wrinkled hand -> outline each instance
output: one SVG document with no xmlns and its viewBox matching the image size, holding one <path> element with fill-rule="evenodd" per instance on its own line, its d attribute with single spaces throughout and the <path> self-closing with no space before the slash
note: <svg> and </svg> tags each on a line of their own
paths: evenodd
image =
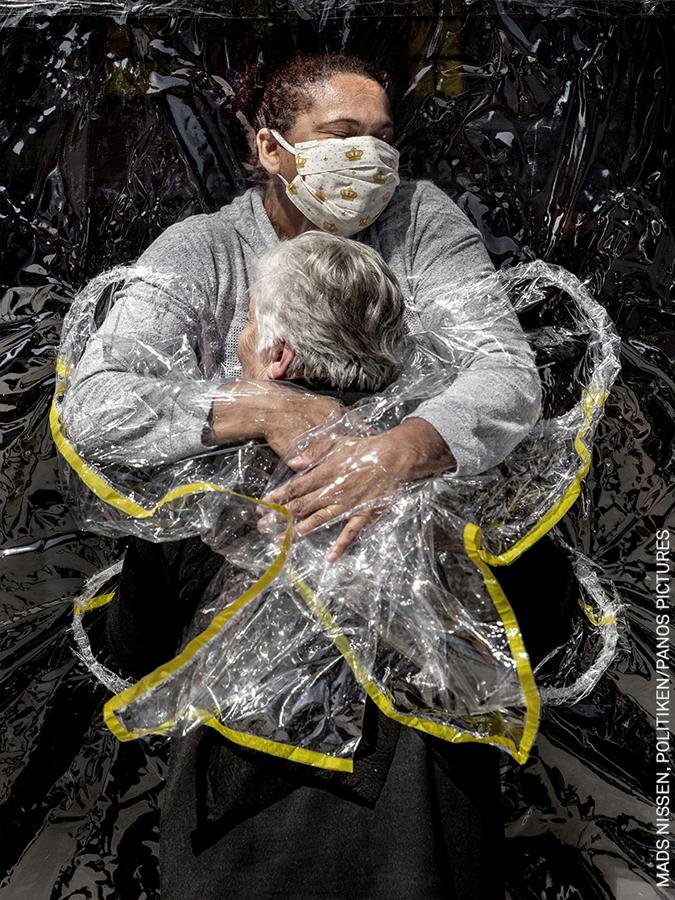
<svg viewBox="0 0 675 900">
<path fill-rule="evenodd" d="M 287 462 L 290 467 L 299 473 L 264 499 L 287 506 L 296 522 L 295 533 L 301 537 L 327 524 L 355 511 L 328 552 L 327 559 L 332 562 L 343 554 L 365 526 L 377 518 L 405 484 L 417 478 L 452 468 L 454 460 L 447 447 L 433 427 L 418 419 L 410 419 L 388 432 L 371 436 L 351 437 L 337 437 L 329 444 L 322 442 Z"/>
<path fill-rule="evenodd" d="M 284 458 L 297 449 L 299 439 L 306 438 L 307 432 L 326 423 L 331 419 L 339 419 L 344 410 L 342 404 L 334 398 L 286 389 L 276 407 L 273 415 L 268 417 L 264 431 L 264 438 L 277 455 Z"/>
<path fill-rule="evenodd" d="M 377 517 L 382 508 L 406 482 L 391 456 L 390 440 L 386 434 L 369 437 L 336 437 L 328 447 L 325 441 L 305 453 L 288 460 L 289 467 L 300 473 L 268 495 L 265 499 L 286 506 L 296 522 L 295 534 L 302 537 L 360 507 L 366 507 L 364 511 L 351 516 L 327 555 L 329 562 L 340 557 L 362 529 Z M 317 461 L 318 453 L 323 453 L 323 459 Z"/>
</svg>

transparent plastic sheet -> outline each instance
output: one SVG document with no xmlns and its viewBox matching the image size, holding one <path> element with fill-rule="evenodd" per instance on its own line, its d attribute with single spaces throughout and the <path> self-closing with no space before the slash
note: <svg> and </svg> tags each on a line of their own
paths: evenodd
<svg viewBox="0 0 675 900">
<path fill-rule="evenodd" d="M 615 582 L 628 605 L 630 632 L 622 655 L 583 703 L 546 711 L 536 751 L 524 769 L 505 772 L 512 851 L 507 875 L 513 896 L 632 896 L 652 888 L 651 748 L 653 741 L 651 614 L 643 580 L 653 561 L 653 528 L 670 516 L 667 481 L 673 413 L 669 378 L 672 340 L 667 302 L 671 297 L 673 245 L 664 117 L 672 105 L 671 71 L 663 64 L 673 31 L 666 4 L 570 6 L 435 7 L 424 17 L 402 4 L 393 15 L 364 39 L 353 26 L 354 8 L 335 8 L 334 22 L 311 9 L 280 12 L 276 25 L 237 22 L 237 33 L 221 31 L 232 60 L 275 55 L 290 17 L 305 45 L 337 46 L 343 31 L 401 69 L 403 87 L 415 85 L 400 108 L 402 147 L 410 171 L 440 182 L 476 221 L 497 264 L 541 255 L 583 276 L 613 316 L 623 337 L 623 374 L 611 396 L 594 463 L 577 503 L 560 524 L 557 535 L 595 561 L 590 575 Z M 103 693 L 93 700 L 91 676 L 77 665 L 65 636 L 71 602 L 83 579 L 117 554 L 106 541 L 77 532 L 59 498 L 46 420 L 60 319 L 73 293 L 98 271 L 136 255 L 174 219 L 225 203 L 244 182 L 231 147 L 219 142 L 212 122 L 230 123 L 202 75 L 217 70 L 213 48 L 214 21 L 146 22 L 34 17 L 3 4 L 8 72 L 22 76 L 4 85 L 7 219 L 6 380 L 14 405 L 6 430 L 6 491 L 10 501 L 3 510 L 3 589 L 10 611 L 3 619 L 3 645 L 10 659 L 7 713 L 15 736 L 4 756 L 3 866 L 14 867 L 4 891 L 9 896 L 60 896 L 78 888 L 100 896 L 153 896 L 156 874 L 151 854 L 138 859 L 128 848 L 152 845 L 162 748 L 141 755 L 136 743 L 118 745 L 99 722 Z M 108 150 L 105 134 L 125 131 L 122 158 Z M 133 88 L 126 70 L 158 79 Z M 162 30 L 162 49 L 141 39 Z M 107 191 L 112 170 L 117 178 L 114 207 Z M 149 129 L 144 94 L 157 112 Z M 131 884 L 127 876 L 139 864 L 141 875 Z M 617 510 L 626 510 L 625 525 L 617 527 Z M 64 732 L 61 715 L 67 709 L 71 728 Z M 97 153 L 85 152 L 95 135 Z M 627 11 L 645 14 L 622 21 Z"/>
<path fill-rule="evenodd" d="M 198 534 L 226 558 L 207 603 L 178 657 L 107 703 L 106 723 L 121 739 L 186 730 L 203 721 L 244 743 L 317 766 L 349 768 L 358 744 L 366 694 L 387 714 L 450 741 L 471 739 L 492 742 L 525 762 L 538 727 L 539 702 L 527 653 L 507 599 L 490 581 L 485 564 L 506 565 L 554 525 L 578 496 L 580 482 L 588 472 L 593 435 L 618 369 L 618 338 L 607 314 L 569 272 L 538 261 L 466 284 L 452 284 L 429 318 L 437 324 L 434 334 L 408 334 L 401 349 L 401 361 L 390 385 L 355 404 L 338 420 L 312 430 L 306 446 L 396 426 L 425 400 L 440 395 L 464 367 L 494 364 L 488 332 L 503 340 L 500 322 L 512 308 L 522 313 L 545 307 L 529 336 L 545 387 L 540 418 L 506 458 L 483 474 L 419 479 L 406 487 L 338 565 L 326 564 L 326 528 L 292 544 L 284 516 L 284 541 L 271 541 L 256 529 L 253 511 L 280 477 L 268 445 L 232 446 L 178 461 L 159 421 L 170 414 L 172 431 L 181 432 L 181 416 L 165 403 L 191 375 L 209 393 L 185 346 L 163 347 L 131 333 L 124 314 L 116 315 L 116 297 L 128 304 L 148 286 L 181 297 L 190 289 L 148 269 L 116 270 L 92 281 L 73 301 L 62 332 L 51 426 L 61 456 L 70 504 L 84 529 L 164 541 Z M 584 609 L 569 645 L 560 645 L 541 666 L 536 686 L 561 702 L 578 700 L 607 668 L 616 645 L 617 597 L 595 591 L 578 600 Z M 86 393 L 87 379 L 113 373 L 105 393 L 114 397 L 107 407 L 97 393 L 96 416 Z M 482 296 L 494 296 L 490 314 L 459 328 L 456 305 L 479 310 Z M 276 301 L 287 308 L 298 301 L 283 291 L 281 272 L 271 272 Z M 503 351 L 498 363 L 505 376 L 528 361 Z M 294 266 L 323 252 L 310 235 Z M 151 426 L 139 440 L 138 410 L 149 410 Z M 77 625 L 82 659 L 92 659 L 85 632 Z M 76 621 L 99 597 L 76 603 Z M 262 333 L 268 323 L 258 302 L 256 316 Z M 559 360 L 575 360 L 566 379 Z M 253 281 L 251 301 L 267 286 Z M 291 284 L 304 277 L 293 269 Z"/>
<path fill-rule="evenodd" d="M 306 21 L 318 20 L 321 25 L 333 18 L 343 18 L 354 14 L 360 17 L 407 16 L 412 12 L 417 17 L 438 15 L 445 8 L 435 0 L 261 0 L 208 0 L 200 4 L 199 15 L 204 17 L 240 19 L 249 16 L 257 18 L 294 14 Z M 14 25 L 26 18 L 38 15 L 89 14 L 104 16 L 195 15 L 195 8 L 184 0 L 87 0 L 3 0 L 2 10 L 6 17 L 6 23 Z M 469 0 L 462 8 L 463 13 L 482 15 L 495 9 L 507 13 L 511 10 L 552 10 L 589 11 L 603 15 L 612 15 L 622 12 L 629 15 L 652 15 L 669 11 L 670 0 L 614 0 L 609 4 L 591 0 L 564 0 L 498 0 L 488 8 L 478 0 Z"/>
</svg>

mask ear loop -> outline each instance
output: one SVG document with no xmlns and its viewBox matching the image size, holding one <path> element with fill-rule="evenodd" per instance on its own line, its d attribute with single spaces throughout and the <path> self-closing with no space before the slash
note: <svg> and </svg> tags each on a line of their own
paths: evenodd
<svg viewBox="0 0 675 900">
<path fill-rule="evenodd" d="M 268 128 L 268 129 L 275 139 L 282 147 L 295 156 L 296 155 L 296 151 L 295 147 L 286 141 L 276 130 L 272 128 Z"/>
<path fill-rule="evenodd" d="M 267 126 L 267 129 L 281 146 L 294 156 L 296 155 L 296 151 L 294 147 L 285 140 L 276 129 Z M 288 191 L 290 184 L 280 172 L 276 174 L 281 180 Z"/>
</svg>

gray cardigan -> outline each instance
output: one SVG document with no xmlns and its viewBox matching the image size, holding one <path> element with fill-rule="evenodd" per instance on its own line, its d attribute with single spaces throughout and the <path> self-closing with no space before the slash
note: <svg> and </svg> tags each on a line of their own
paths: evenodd
<svg viewBox="0 0 675 900">
<path fill-rule="evenodd" d="M 178 460 L 206 451 L 202 438 L 214 391 L 224 381 L 241 374 L 235 347 L 247 319 L 249 276 L 256 257 L 279 240 L 266 213 L 258 189 L 252 188 L 215 213 L 194 215 L 167 228 L 144 252 L 137 262 L 155 273 L 129 279 L 97 334 L 91 338 L 75 372 L 61 415 L 65 433 L 85 456 L 134 465 Z M 461 354 L 458 370 L 442 394 L 422 403 L 415 413 L 439 431 L 457 460 L 457 475 L 476 475 L 501 461 L 525 436 L 540 414 L 541 386 L 533 354 L 509 302 L 499 291 L 471 291 L 477 277 L 495 272 L 476 228 L 441 190 L 428 181 L 403 181 L 382 216 L 356 237 L 380 252 L 399 280 L 406 299 L 406 326 L 409 332 L 437 331 L 442 310 Z M 175 363 L 179 358 L 182 375 L 175 374 Z M 139 365 L 139 344 L 146 346 Z"/>
</svg>

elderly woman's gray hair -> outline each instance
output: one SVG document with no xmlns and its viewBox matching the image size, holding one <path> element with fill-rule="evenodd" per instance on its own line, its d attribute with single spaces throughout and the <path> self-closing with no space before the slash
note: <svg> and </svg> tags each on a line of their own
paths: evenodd
<svg viewBox="0 0 675 900">
<path fill-rule="evenodd" d="M 403 334 L 404 301 L 400 287 L 393 273 L 375 250 L 359 242 L 318 231 L 310 231 L 278 244 L 259 259 L 250 294 L 255 302 L 258 341 L 257 350 L 263 352 L 283 340 L 295 351 L 295 358 L 288 372 L 288 378 L 302 377 L 311 382 L 328 381 L 335 389 L 377 391 L 390 382 L 399 359 L 397 348 Z"/>
</svg>

